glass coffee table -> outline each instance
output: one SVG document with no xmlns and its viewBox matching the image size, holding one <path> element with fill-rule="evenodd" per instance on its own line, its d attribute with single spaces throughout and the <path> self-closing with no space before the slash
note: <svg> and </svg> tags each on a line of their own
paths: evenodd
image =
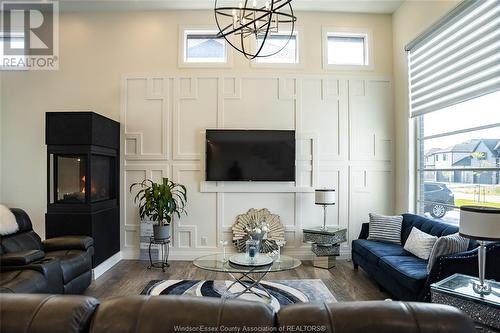
<svg viewBox="0 0 500 333">
<path fill-rule="evenodd" d="M 272 263 L 262 266 L 243 266 L 234 264 L 229 261 L 231 255 L 217 254 L 213 254 L 200 257 L 193 261 L 194 265 L 202 269 L 210 271 L 227 273 L 233 280 L 227 287 L 225 292 L 221 297 L 228 298 L 236 298 L 246 294 L 252 294 L 262 299 L 267 302 L 271 301 L 272 297 L 269 292 L 260 282 L 268 273 L 285 271 L 295 269 L 301 265 L 301 261 L 297 259 L 288 256 L 282 255 L 278 258 L 275 258 Z M 236 285 L 240 285 L 243 290 L 236 292 L 231 292 L 231 288 Z M 259 254 L 265 256 L 267 254 Z"/>
</svg>

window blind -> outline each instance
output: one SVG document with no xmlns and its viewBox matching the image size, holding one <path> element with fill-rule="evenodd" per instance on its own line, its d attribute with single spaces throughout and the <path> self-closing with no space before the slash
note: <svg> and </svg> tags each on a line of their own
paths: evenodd
<svg viewBox="0 0 500 333">
<path fill-rule="evenodd" d="M 428 31 L 423 34 L 407 46 L 411 116 L 414 117 L 431 112 L 489 93 L 500 90 L 500 1 L 496 0 L 465 1 Z"/>
</svg>

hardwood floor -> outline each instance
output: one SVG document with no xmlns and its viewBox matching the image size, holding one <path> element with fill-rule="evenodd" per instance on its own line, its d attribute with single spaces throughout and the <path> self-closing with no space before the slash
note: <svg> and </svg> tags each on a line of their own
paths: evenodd
<svg viewBox="0 0 500 333">
<path fill-rule="evenodd" d="M 150 280 L 169 279 L 179 280 L 186 279 L 222 280 L 229 279 L 228 274 L 206 271 L 198 268 L 188 261 L 171 261 L 170 266 L 164 274 L 160 269 L 147 270 L 148 262 L 135 260 L 123 260 L 111 269 L 94 281 L 85 294 L 102 300 L 112 297 L 130 295 L 139 295 Z M 350 261 L 338 260 L 336 267 L 328 270 L 313 267 L 311 261 L 303 261 L 301 266 L 291 271 L 274 273 L 270 273 L 266 276 L 265 280 L 306 279 L 321 279 L 338 301 L 378 300 L 388 298 L 388 295 L 380 291 L 378 287 L 362 269 L 354 270 Z"/>
</svg>

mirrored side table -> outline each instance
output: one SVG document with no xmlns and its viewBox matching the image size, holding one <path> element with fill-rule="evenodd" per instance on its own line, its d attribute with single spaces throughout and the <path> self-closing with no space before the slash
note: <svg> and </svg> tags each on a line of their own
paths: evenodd
<svg viewBox="0 0 500 333">
<path fill-rule="evenodd" d="M 486 333 L 500 332 L 500 283 L 494 281 L 488 280 L 491 286 L 491 293 L 485 295 L 481 295 L 474 292 L 473 287 L 473 282 L 478 280 L 478 278 L 459 274 L 455 274 L 445 279 L 431 285 L 431 302 L 436 303 L 454 306 L 460 309 L 471 317 L 475 321 L 477 332 L 488 332 Z"/>
<path fill-rule="evenodd" d="M 147 268 L 149 269 L 154 268 L 160 268 L 165 273 L 165 268 L 170 266 L 168 262 L 169 252 L 170 241 L 170 237 L 166 239 L 155 239 L 154 237 L 150 237 L 150 240 L 148 250 L 150 264 Z M 157 260 L 153 260 L 152 255 L 152 247 L 155 246 L 158 248 L 158 256 Z"/>
<path fill-rule="evenodd" d="M 340 244 L 347 241 L 347 229 L 340 227 L 328 227 L 326 231 L 319 227 L 309 228 L 303 229 L 303 241 L 311 244 L 311 249 L 314 254 L 313 263 L 314 267 L 329 269 L 335 266 L 336 257 L 340 255 Z"/>
</svg>

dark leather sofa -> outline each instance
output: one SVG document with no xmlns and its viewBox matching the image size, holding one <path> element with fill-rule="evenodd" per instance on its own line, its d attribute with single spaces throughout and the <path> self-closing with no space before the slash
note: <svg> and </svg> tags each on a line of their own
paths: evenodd
<svg viewBox="0 0 500 333">
<path fill-rule="evenodd" d="M 369 224 L 364 223 L 358 240 L 352 241 L 352 258 L 355 269 L 361 267 L 387 292 L 395 299 L 409 301 L 430 301 L 430 285 L 456 273 L 460 273 L 471 276 L 478 276 L 478 259 L 477 242 L 471 240 L 467 252 L 443 256 L 438 258 L 428 274 L 427 269 L 427 261 L 419 258 L 406 251 L 403 247 L 413 226 L 426 233 L 440 237 L 458 232 L 458 226 L 440 222 L 417 215 L 411 214 L 403 214 L 401 238 L 401 245 L 368 240 Z M 486 278 L 500 280 L 500 266 L 498 262 L 500 255 L 500 243 L 489 243 L 487 249 Z"/>
<path fill-rule="evenodd" d="M 35 293 L 74 294 L 83 293 L 91 283 L 92 273 L 93 238 L 84 236 L 71 236 L 48 239 L 42 242 L 40 236 L 33 231 L 31 221 L 28 215 L 21 209 L 13 208 L 11 210 L 15 216 L 19 229 L 16 233 L 0 237 L 0 293 Z"/>
<path fill-rule="evenodd" d="M 222 300 L 218 298 L 178 296 L 133 296 L 116 298 L 99 303 L 95 298 L 80 296 L 62 296 L 6 294 L 0 296 L 0 332 L 5 333 L 87 333 L 125 333 L 139 332 L 144 333 L 175 332 L 267 332 L 386 333 L 475 333 L 473 322 L 457 308 L 436 304 L 391 302 L 382 301 L 316 304 L 309 303 L 286 306 L 276 313 L 268 306 L 262 303 L 236 300 Z"/>
</svg>

